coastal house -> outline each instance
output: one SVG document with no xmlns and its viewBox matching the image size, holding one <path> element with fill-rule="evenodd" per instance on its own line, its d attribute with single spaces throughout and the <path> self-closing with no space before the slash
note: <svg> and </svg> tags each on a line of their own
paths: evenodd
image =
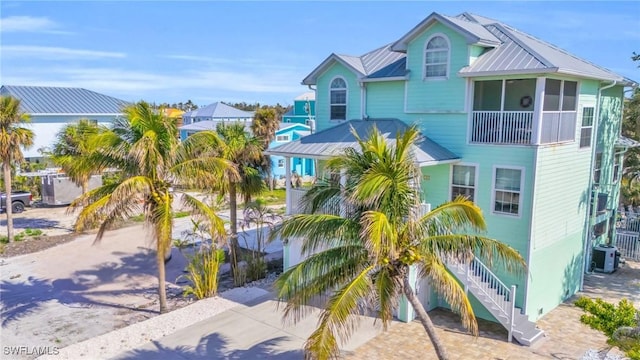
<svg viewBox="0 0 640 360">
<path fill-rule="evenodd" d="M 310 126 L 301 123 L 293 122 L 280 122 L 278 131 L 276 131 L 274 140 L 270 143 L 269 148 L 274 148 L 289 142 L 298 140 L 304 136 L 311 134 L 311 130 Z M 289 162 L 291 171 L 302 177 L 308 176 L 315 177 L 315 160 L 307 158 L 290 158 Z M 285 165 L 286 161 L 285 157 L 276 155 L 271 155 L 272 171 L 272 176 L 277 179 L 284 178 L 286 174 Z"/>
<path fill-rule="evenodd" d="M 207 106 L 190 111 L 182 114 L 182 126 L 179 127 L 180 133 L 180 137 L 183 141 L 190 135 L 196 132 L 206 130 L 215 130 L 218 124 L 227 123 L 242 123 L 248 130 L 254 117 L 253 112 L 244 111 L 225 104 L 221 102 L 216 102 Z"/>
<path fill-rule="evenodd" d="M 3 85 L 0 89 L 0 95 L 13 97 L 21 101 L 21 111 L 28 115 L 31 123 L 28 125 L 35 135 L 33 146 L 23 152 L 26 159 L 41 159 L 43 151 L 51 150 L 51 146 L 54 144 L 57 133 L 66 125 L 82 119 L 90 119 L 101 125 L 111 125 L 116 118 L 123 115 L 121 110 L 130 103 L 123 100 L 81 88 L 30 86 L 17 86 Z"/>
<path fill-rule="evenodd" d="M 315 118 L 315 92 L 306 92 L 294 98 L 294 103 L 291 110 L 284 114 L 282 118 L 282 122 L 287 123 L 297 123 L 301 124 L 312 125 Z"/>
<path fill-rule="evenodd" d="M 637 143 L 620 137 L 624 88 L 638 85 L 632 81 L 499 21 L 468 13 L 452 16 L 433 13 L 394 42 L 384 45 L 361 56 L 331 54 L 303 80 L 302 84 L 316 87 L 316 133 L 271 149 L 267 153 L 285 158 L 286 178 L 290 177 L 290 161 L 294 158 L 310 158 L 320 162 L 355 144 L 350 128 L 365 137 L 374 124 L 392 141 L 398 132 L 415 123 L 424 137 L 414 151 L 423 176 L 420 182 L 426 211 L 459 195 L 466 196 L 482 208 L 488 227 L 487 236 L 498 239 L 518 250 L 527 261 L 527 274 L 515 275 L 500 269 L 489 269 L 478 258 L 469 264 L 451 264 L 450 270 L 468 290 L 477 316 L 501 323 L 516 340 L 525 345 L 532 344 L 544 334 L 534 322 L 581 289 L 584 273 L 591 267 L 591 251 L 596 245 L 616 242 L 615 224 L 624 151 Z M 418 295 L 427 310 L 447 304 L 429 287 L 428 279 L 416 279 Z M 301 261 L 300 239 L 287 239 L 284 253 L 285 269 Z M 303 210 L 297 204 L 305 190 L 292 188 L 287 180 L 287 212 L 292 215 Z M 399 309 L 398 317 L 408 321 L 414 317 L 405 302 Z"/>
</svg>

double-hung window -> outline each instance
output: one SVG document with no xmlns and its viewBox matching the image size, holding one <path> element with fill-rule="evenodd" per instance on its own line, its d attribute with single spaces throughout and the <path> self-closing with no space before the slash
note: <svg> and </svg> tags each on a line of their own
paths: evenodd
<svg viewBox="0 0 640 360">
<path fill-rule="evenodd" d="M 471 165 L 452 165 L 451 188 L 451 201 L 460 196 L 466 197 L 468 200 L 475 201 L 476 172 L 476 167 Z"/>
<path fill-rule="evenodd" d="M 493 210 L 495 213 L 511 215 L 520 215 L 522 183 L 522 169 L 506 168 L 495 168 L 494 179 L 494 205 Z"/>
<path fill-rule="evenodd" d="M 346 120 L 347 98 L 347 85 L 344 79 L 340 78 L 334 78 L 330 85 L 330 120 Z"/>
<path fill-rule="evenodd" d="M 593 126 L 594 116 L 594 107 L 583 107 L 582 118 L 580 138 L 580 148 L 590 147 L 591 146 Z"/>
</svg>

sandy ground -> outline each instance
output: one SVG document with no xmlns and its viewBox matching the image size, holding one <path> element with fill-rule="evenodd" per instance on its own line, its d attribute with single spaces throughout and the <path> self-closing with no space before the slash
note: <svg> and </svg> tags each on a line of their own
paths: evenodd
<svg viewBox="0 0 640 360">
<path fill-rule="evenodd" d="M 15 346 L 38 347 L 57 349 L 154 317 L 158 315 L 157 286 L 155 256 L 143 225 L 135 225 L 107 232 L 100 244 L 93 244 L 95 235 L 82 235 L 75 240 L 40 252 L 0 260 L 0 310 L 1 326 L 0 341 L 5 356 L 7 347 Z M 19 215 L 15 223 L 40 221 L 47 233 L 57 234 L 70 231 L 74 218 L 65 214 L 65 208 L 43 209 L 36 208 Z M 174 247 L 173 258 L 167 265 L 167 285 L 170 309 L 182 308 L 191 302 L 181 296 L 183 282 L 177 282 L 186 264 L 184 257 Z M 173 237 L 178 238 L 192 226 L 189 218 L 175 219 Z M 274 255 L 281 254 L 282 244 L 277 242 L 269 246 L 269 251 Z M 247 238 L 250 245 L 255 231 L 249 231 Z M 19 358 L 34 358 L 23 353 Z M 228 218 L 228 214 L 222 213 L 222 218 Z"/>
</svg>

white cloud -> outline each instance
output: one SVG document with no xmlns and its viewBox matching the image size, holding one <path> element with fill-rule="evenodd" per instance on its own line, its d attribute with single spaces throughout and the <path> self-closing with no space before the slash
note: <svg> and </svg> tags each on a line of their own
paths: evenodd
<svg viewBox="0 0 640 360">
<path fill-rule="evenodd" d="M 10 45 L 2 47 L 3 57 L 36 57 L 40 59 L 53 60 L 82 59 L 122 58 L 126 57 L 126 54 L 117 52 L 110 52 L 78 49 L 74 49 L 59 47 L 36 46 Z"/>
<path fill-rule="evenodd" d="M 72 34 L 67 31 L 60 30 L 61 26 L 57 23 L 45 17 L 19 16 L 11 16 L 0 19 L 0 32 L 31 32 L 40 33 L 63 34 Z"/>
</svg>

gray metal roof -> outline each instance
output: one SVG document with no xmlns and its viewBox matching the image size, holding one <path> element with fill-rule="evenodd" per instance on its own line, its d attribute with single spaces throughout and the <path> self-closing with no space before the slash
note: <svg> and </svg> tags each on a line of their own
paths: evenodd
<svg viewBox="0 0 640 360">
<path fill-rule="evenodd" d="M 616 147 L 625 148 L 631 148 L 640 147 L 640 142 L 637 141 L 623 136 L 618 136 L 620 137 L 616 140 L 615 145 Z"/>
<path fill-rule="evenodd" d="M 359 56 L 344 55 L 332 54 L 310 73 L 302 82 L 302 84 L 309 85 L 315 85 L 318 75 L 320 74 L 336 61 L 342 63 L 356 73 L 358 77 L 363 78 L 380 70 L 390 65 L 397 63 L 398 60 L 402 59 L 407 55 L 397 52 L 391 50 L 391 44 L 386 45 Z"/>
<path fill-rule="evenodd" d="M 604 68 L 577 57 L 560 48 L 504 24 L 494 21 L 493 22 L 484 26 L 502 41 L 502 45 L 483 54 L 471 65 L 459 71 L 462 76 L 479 76 L 497 74 L 520 73 L 554 73 L 554 72 L 603 80 L 614 80 L 630 84 L 629 80 Z M 483 22 L 488 24 L 490 19 L 481 18 Z M 466 14 L 471 17 L 478 18 L 479 16 Z"/>
<path fill-rule="evenodd" d="M 179 127 L 180 130 L 195 131 L 202 131 L 211 130 L 215 131 L 218 125 L 223 124 L 229 125 L 238 123 L 244 125 L 246 130 L 250 130 L 250 123 L 246 123 L 241 121 L 219 121 L 207 120 L 205 121 L 201 121 Z"/>
<path fill-rule="evenodd" d="M 5 96 L 11 96 L 21 101 L 21 109 L 24 113 L 36 115 L 39 114 L 62 114 L 85 115 L 118 115 L 122 114 L 122 108 L 130 104 L 126 101 L 81 88 L 50 87 L 34 86 L 15 86 L 3 85 L 0 89 L 0 95 Z"/>
<path fill-rule="evenodd" d="M 183 118 L 190 118 L 201 117 L 214 119 L 217 118 L 223 119 L 240 118 L 253 118 L 254 113 L 237 109 L 221 102 L 216 102 L 209 105 L 183 114 Z"/>
<path fill-rule="evenodd" d="M 308 158 L 326 158 L 339 155 L 347 148 L 360 148 L 351 130 L 352 129 L 362 138 L 366 138 L 375 125 L 391 145 L 395 142 L 398 134 L 402 134 L 408 127 L 405 123 L 397 119 L 371 119 L 367 120 L 351 120 L 332 127 L 309 135 L 297 140 L 267 150 L 266 153 L 272 155 Z M 414 145 L 413 154 L 419 166 L 425 166 L 448 162 L 457 161 L 459 157 L 447 149 L 425 136 L 424 136 Z"/>
<path fill-rule="evenodd" d="M 375 79 L 395 77 L 403 77 L 407 75 L 408 71 L 406 68 L 406 57 L 403 57 L 398 60 L 372 73 L 364 79 Z"/>
</svg>

